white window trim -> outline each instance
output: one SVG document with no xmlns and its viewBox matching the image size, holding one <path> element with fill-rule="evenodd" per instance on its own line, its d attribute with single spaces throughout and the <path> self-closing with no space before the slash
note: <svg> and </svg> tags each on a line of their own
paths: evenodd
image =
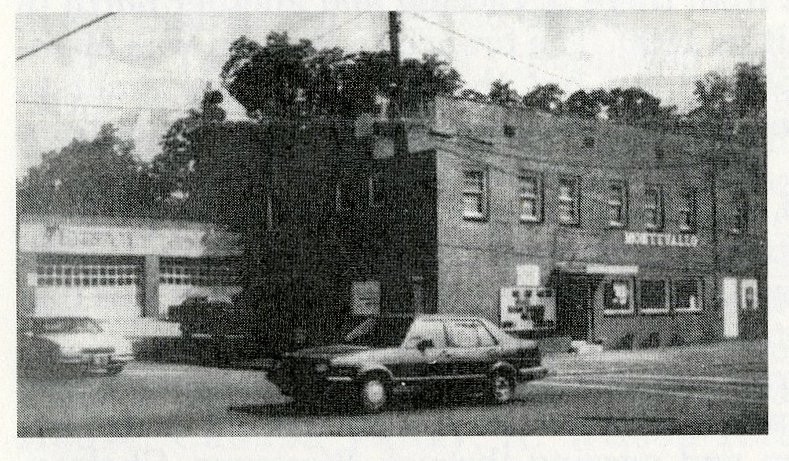
<svg viewBox="0 0 789 461">
<path fill-rule="evenodd" d="M 634 286 L 633 280 L 629 278 L 612 278 L 603 282 L 603 313 L 607 316 L 631 316 L 635 313 Z M 627 310 L 615 309 L 606 309 L 605 288 L 608 285 L 617 282 L 623 282 L 627 283 L 628 289 L 629 308 Z"/>
<path fill-rule="evenodd" d="M 654 224 L 649 222 L 644 221 L 645 229 L 655 231 L 663 229 L 665 224 L 665 213 L 664 209 L 665 205 L 664 200 L 664 194 L 662 186 L 652 184 L 645 186 L 644 194 L 645 198 L 649 196 L 648 192 L 654 189 L 657 193 L 657 203 L 650 203 L 645 200 L 644 205 L 644 213 L 648 210 L 654 210 L 656 221 Z"/>
<path fill-rule="evenodd" d="M 488 216 L 489 211 L 488 196 L 489 192 L 488 179 L 488 171 L 483 168 L 464 168 L 462 172 L 463 187 L 461 196 L 463 200 L 461 204 L 462 208 L 462 215 L 465 220 L 486 220 Z M 481 189 L 470 189 L 466 187 L 465 181 L 467 173 L 480 173 L 482 176 Z M 482 205 L 483 212 L 472 212 L 466 209 L 465 199 L 468 195 L 478 197 Z"/>
<path fill-rule="evenodd" d="M 608 224 L 609 228 L 625 228 L 627 225 L 628 207 L 628 203 L 627 181 L 617 180 L 609 182 L 609 195 L 607 203 L 608 203 L 609 210 L 615 206 L 620 206 L 622 219 L 618 221 L 616 221 L 609 219 Z M 612 186 L 617 184 L 620 188 L 620 195 L 618 200 L 610 195 L 612 192 Z"/>
<path fill-rule="evenodd" d="M 558 213 L 560 207 L 557 207 L 557 220 L 561 225 L 574 226 L 580 225 L 580 194 L 581 184 L 580 177 L 576 176 L 559 176 L 559 190 L 561 190 L 561 184 L 568 181 L 572 184 L 574 195 L 569 197 L 564 197 L 557 193 L 557 200 L 560 206 L 563 203 L 569 203 L 572 205 L 573 215 L 573 219 L 569 220 L 563 219 L 560 213 Z"/>
<path fill-rule="evenodd" d="M 680 203 L 679 210 L 680 215 L 683 219 L 686 214 L 691 223 L 690 225 L 685 222 L 680 222 L 679 228 L 681 232 L 692 233 L 697 231 L 698 226 L 697 207 L 698 207 L 697 200 L 697 192 L 695 188 L 688 187 L 682 189 L 681 194 L 682 199 Z M 686 202 L 686 198 L 690 197 L 691 202 Z"/>
<path fill-rule="evenodd" d="M 667 314 L 671 312 L 671 286 L 669 280 L 665 279 L 656 279 L 643 279 L 638 281 L 639 289 L 639 313 L 647 315 L 654 315 Z M 644 282 L 663 282 L 664 300 L 664 308 L 660 309 L 656 309 L 644 308 L 641 301 L 641 297 L 643 292 L 641 288 Z"/>
<path fill-rule="evenodd" d="M 530 170 L 521 170 L 518 177 L 519 189 L 518 202 L 519 218 L 520 222 L 527 223 L 537 223 L 542 222 L 543 214 L 543 182 L 541 174 Z M 533 200 L 535 204 L 535 215 L 527 215 L 523 214 L 523 200 Z M 528 179 L 534 180 L 535 190 L 534 194 L 525 192 L 522 186 L 523 182 Z"/>
<path fill-rule="evenodd" d="M 695 313 L 702 312 L 704 307 L 704 287 L 703 280 L 699 277 L 688 276 L 690 277 L 679 277 L 671 280 L 671 311 L 677 313 Z M 696 283 L 697 307 L 693 308 L 677 308 L 675 305 L 676 296 L 674 283 L 681 280 L 694 280 Z"/>
</svg>

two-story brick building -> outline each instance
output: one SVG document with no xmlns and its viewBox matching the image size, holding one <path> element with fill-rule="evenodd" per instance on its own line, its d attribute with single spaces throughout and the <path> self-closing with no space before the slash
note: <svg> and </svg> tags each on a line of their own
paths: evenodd
<svg viewBox="0 0 789 461">
<path fill-rule="evenodd" d="M 594 120 L 556 117 L 529 110 L 439 98 L 427 118 L 409 121 L 407 149 L 395 155 L 390 136 L 351 136 L 351 126 L 330 136 L 302 131 L 292 139 L 300 139 L 288 153 L 269 153 L 256 201 L 263 224 L 253 225 L 248 234 L 254 261 L 267 261 L 250 272 L 258 274 L 252 284 L 300 313 L 295 316 L 308 328 L 313 318 L 330 331 L 350 312 L 422 311 L 472 313 L 500 321 L 503 289 L 525 285 L 544 287 L 547 293 L 555 292 L 556 322 L 544 333 L 605 342 L 608 346 L 672 344 L 733 335 L 731 325 L 741 318 L 740 310 L 722 310 L 723 285 L 731 289 L 728 273 L 736 273 L 736 297 L 751 306 L 765 304 L 766 262 L 766 227 L 760 227 L 763 203 L 751 204 L 749 233 L 753 238 L 727 240 L 736 234 L 722 231 L 720 224 L 730 218 L 732 181 L 715 178 L 722 173 L 737 177 L 737 162 L 713 170 L 711 160 L 719 147 L 689 136 L 655 132 Z M 742 245 L 753 245 L 753 254 L 736 256 Z M 714 214 L 712 204 L 717 196 L 721 210 Z"/>
</svg>

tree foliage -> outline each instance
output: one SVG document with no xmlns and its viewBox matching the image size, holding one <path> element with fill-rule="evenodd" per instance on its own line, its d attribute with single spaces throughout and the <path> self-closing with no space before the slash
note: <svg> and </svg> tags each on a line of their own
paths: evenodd
<svg viewBox="0 0 789 461">
<path fill-rule="evenodd" d="M 565 92 L 555 82 L 542 85 L 538 85 L 523 97 L 523 105 L 536 108 L 549 112 L 557 112 L 561 110 L 562 104 L 562 97 Z"/>
<path fill-rule="evenodd" d="M 492 82 L 488 93 L 488 97 L 491 102 L 507 106 L 515 105 L 521 102 L 521 97 L 513 87 L 513 83 L 510 81 L 504 82 L 499 79 Z"/>
<path fill-rule="evenodd" d="M 405 109 L 419 108 L 424 103 L 441 94 L 453 94 L 463 83 L 457 71 L 434 55 L 424 55 L 421 60 L 405 59 L 397 70 L 393 69 L 389 52 L 382 51 L 347 54 L 340 48 L 315 49 L 309 40 L 303 39 L 293 44 L 286 33 L 270 33 L 264 46 L 243 36 L 231 44 L 230 56 L 224 65 L 220 76 L 229 93 L 245 107 L 252 118 L 331 115 L 352 118 L 361 113 L 376 111 L 376 96 L 388 96 L 394 83 L 400 81 L 402 103 Z"/>
<path fill-rule="evenodd" d="M 30 168 L 27 175 L 17 184 L 17 201 L 20 211 L 27 212 L 80 214 L 113 216 L 146 214 L 150 209 L 152 201 L 151 181 L 145 163 L 132 156 L 133 142 L 117 137 L 117 130 L 110 124 L 102 126 L 95 139 L 88 141 L 75 139 L 59 151 L 54 151 L 44 154 L 41 165 Z"/>
</svg>

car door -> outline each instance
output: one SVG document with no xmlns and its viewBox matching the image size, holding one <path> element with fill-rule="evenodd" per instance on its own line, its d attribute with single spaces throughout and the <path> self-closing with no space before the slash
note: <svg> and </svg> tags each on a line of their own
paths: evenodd
<svg viewBox="0 0 789 461">
<path fill-rule="evenodd" d="M 413 324 L 406 337 L 402 348 L 403 352 L 402 359 L 395 374 L 395 378 L 407 382 L 433 383 L 444 379 L 449 372 L 449 358 L 447 352 L 446 331 L 443 323 L 439 320 L 425 319 L 418 319 Z M 432 347 L 428 347 L 423 350 L 418 349 L 418 345 L 423 339 L 432 341 Z"/>
<path fill-rule="evenodd" d="M 449 352 L 453 379 L 464 381 L 478 381 L 486 378 L 492 364 L 496 361 L 499 354 L 496 340 L 479 321 L 473 319 L 449 320 L 446 325 L 449 343 Z"/>
</svg>

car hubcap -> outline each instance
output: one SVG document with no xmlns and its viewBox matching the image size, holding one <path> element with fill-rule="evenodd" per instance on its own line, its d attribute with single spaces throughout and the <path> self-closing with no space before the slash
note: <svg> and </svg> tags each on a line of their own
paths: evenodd
<svg viewBox="0 0 789 461">
<path fill-rule="evenodd" d="M 502 376 L 496 376 L 494 382 L 494 393 L 496 400 L 500 402 L 504 402 L 509 401 L 512 395 L 512 391 L 510 381 L 506 377 Z"/>
<path fill-rule="evenodd" d="M 375 380 L 366 382 L 364 389 L 364 394 L 367 401 L 370 407 L 374 408 L 378 408 L 382 406 L 385 401 L 385 390 L 384 386 L 382 382 Z"/>
</svg>

